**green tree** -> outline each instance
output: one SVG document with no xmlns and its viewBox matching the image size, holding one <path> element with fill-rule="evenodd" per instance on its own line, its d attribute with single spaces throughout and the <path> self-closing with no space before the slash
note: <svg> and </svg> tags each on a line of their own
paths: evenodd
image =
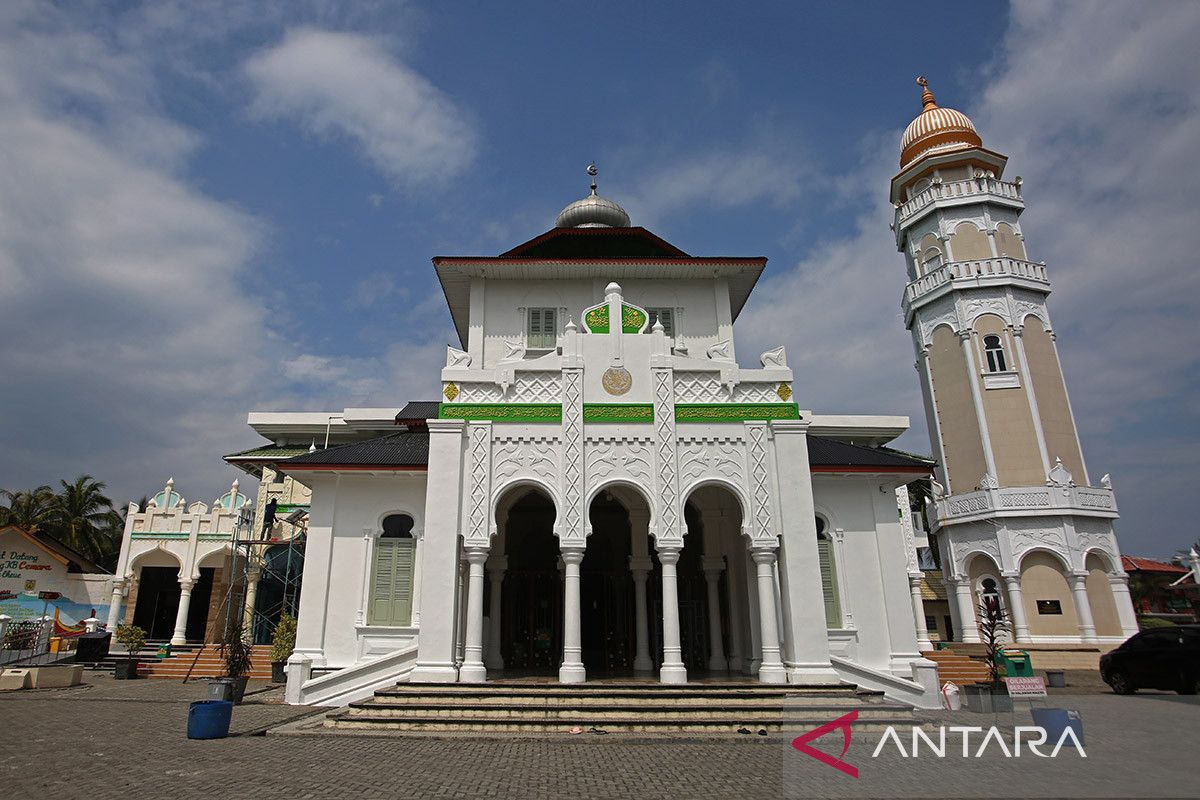
<svg viewBox="0 0 1200 800">
<path fill-rule="evenodd" d="M 72 482 L 60 481 L 62 489 L 55 497 L 52 515 L 55 529 L 49 533 L 58 537 L 63 543 L 99 563 L 108 562 L 120 548 L 121 534 L 119 514 L 113 507 L 111 500 L 103 494 L 106 485 L 83 473 Z"/>
<path fill-rule="evenodd" d="M 0 496 L 7 504 L 0 506 L 0 525 L 13 525 L 26 529 L 38 528 L 44 530 L 53 524 L 55 516 L 55 494 L 49 486 L 43 485 L 31 490 L 0 490 Z"/>
</svg>

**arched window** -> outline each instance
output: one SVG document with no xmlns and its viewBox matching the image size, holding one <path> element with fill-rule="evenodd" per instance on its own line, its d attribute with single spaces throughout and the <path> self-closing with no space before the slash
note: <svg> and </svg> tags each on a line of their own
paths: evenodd
<svg viewBox="0 0 1200 800">
<path fill-rule="evenodd" d="M 998 335 L 988 335 L 984 337 L 985 353 L 989 372 L 1003 372 L 1007 371 L 1005 356 L 1001 340 Z"/>
<path fill-rule="evenodd" d="M 833 554 L 832 540 L 826 529 L 826 523 L 820 516 L 816 520 L 818 554 L 827 628 L 842 628 L 842 621 L 836 571 Z"/>
<path fill-rule="evenodd" d="M 985 608 L 997 608 L 1002 606 L 1001 597 L 996 581 L 990 577 L 985 577 L 980 583 L 979 588 L 981 603 Z"/>
<path fill-rule="evenodd" d="M 382 520 L 382 532 L 376 541 L 373 561 L 368 619 L 371 625 L 406 626 L 411 622 L 415 545 L 412 533 L 414 522 L 410 516 L 402 514 L 392 514 Z"/>
<path fill-rule="evenodd" d="M 930 248 L 924 252 L 922 259 L 922 274 L 928 274 L 943 265 L 943 254 L 938 248 Z"/>
</svg>

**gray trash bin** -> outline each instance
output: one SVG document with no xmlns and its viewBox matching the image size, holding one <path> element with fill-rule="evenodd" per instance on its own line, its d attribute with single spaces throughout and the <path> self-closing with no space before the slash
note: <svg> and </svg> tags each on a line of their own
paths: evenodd
<svg viewBox="0 0 1200 800">
<path fill-rule="evenodd" d="M 208 684 L 208 700 L 233 701 L 234 688 L 233 681 L 227 678 L 211 679 Z"/>
</svg>

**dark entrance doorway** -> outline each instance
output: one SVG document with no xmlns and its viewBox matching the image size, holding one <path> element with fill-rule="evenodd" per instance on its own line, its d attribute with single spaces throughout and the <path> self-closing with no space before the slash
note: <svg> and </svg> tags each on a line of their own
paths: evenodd
<svg viewBox="0 0 1200 800">
<path fill-rule="evenodd" d="M 634 588 L 628 560 L 631 553 L 631 528 L 627 509 L 607 492 L 602 492 L 593 502 L 590 509 L 592 532 L 587 541 L 586 553 L 580 569 L 581 639 L 583 664 L 589 674 L 610 674 L 632 672 L 636 646 L 636 621 L 634 615 Z"/>
<path fill-rule="evenodd" d="M 682 659 L 689 672 L 706 672 L 709 653 L 709 638 L 708 613 L 720 614 L 720 609 L 708 609 L 707 590 L 703 567 L 701 516 L 693 504 L 689 503 L 685 505 L 685 520 L 688 532 L 685 538 L 685 544 L 676 568 L 680 624 Z"/>
<path fill-rule="evenodd" d="M 177 567 L 141 567 L 133 623 L 147 632 L 147 639 L 151 641 L 166 641 L 172 638 L 181 595 Z M 202 567 L 191 593 L 185 630 L 185 638 L 190 642 L 204 640 L 214 580 L 214 569 Z"/>
<path fill-rule="evenodd" d="M 133 624 L 146 630 L 148 640 L 169 640 L 172 635 L 180 598 L 180 590 L 177 567 L 155 567 L 147 566 L 141 568 L 137 588 L 137 596 L 133 619 Z"/>
<path fill-rule="evenodd" d="M 204 642 L 213 587 L 215 569 L 207 567 L 199 568 L 200 576 L 193 587 L 188 610 L 188 616 L 185 631 L 185 638 L 190 642 Z"/>
<path fill-rule="evenodd" d="M 556 513 L 552 501 L 539 492 L 530 490 L 510 507 L 505 524 L 505 551 L 507 566 L 502 587 L 501 631 L 502 635 L 501 652 L 506 670 L 514 672 L 556 674 L 562 660 L 562 590 L 559 569 L 559 546 L 553 528 Z"/>
</svg>

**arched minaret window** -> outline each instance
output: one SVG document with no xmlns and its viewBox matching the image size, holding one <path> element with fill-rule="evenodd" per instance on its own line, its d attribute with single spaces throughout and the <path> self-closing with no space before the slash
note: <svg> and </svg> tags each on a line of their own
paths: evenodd
<svg viewBox="0 0 1200 800">
<path fill-rule="evenodd" d="M 984 337 L 984 346 L 988 369 L 989 372 L 1003 372 L 1007 371 L 1006 361 L 1001 340 L 998 335 L 988 335 Z"/>
<path fill-rule="evenodd" d="M 943 255 L 941 251 L 936 248 L 930 248 L 923 253 L 922 260 L 922 275 L 926 275 L 943 265 Z"/>
<path fill-rule="evenodd" d="M 1001 607 L 1001 597 L 996 580 L 990 577 L 986 577 L 981 581 L 980 586 L 981 604 L 986 608 L 997 608 Z"/>
<path fill-rule="evenodd" d="M 825 519 L 817 516 L 816 521 L 818 554 L 827 628 L 842 628 L 842 616 L 838 590 L 836 568 L 833 555 L 833 542 L 826 528 Z"/>
<path fill-rule="evenodd" d="M 393 514 L 383 518 L 381 532 L 376 542 L 372 569 L 370 602 L 368 618 L 370 625 L 405 626 L 410 625 L 415 561 L 415 540 L 412 534 L 414 523 L 412 517 L 404 514 Z"/>
</svg>

